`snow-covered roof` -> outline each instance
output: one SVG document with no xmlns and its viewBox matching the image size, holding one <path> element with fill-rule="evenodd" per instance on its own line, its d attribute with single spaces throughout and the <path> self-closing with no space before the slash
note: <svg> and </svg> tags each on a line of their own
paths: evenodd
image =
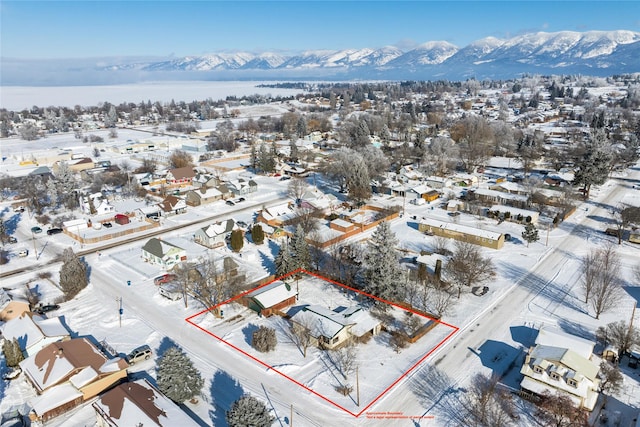
<svg viewBox="0 0 640 427">
<path fill-rule="evenodd" d="M 528 196 L 524 195 L 508 193 L 500 191 L 493 190 L 481 188 L 477 189 L 474 189 L 473 192 L 478 195 L 482 195 L 490 197 L 498 198 L 502 199 L 522 202 L 526 202 L 528 200 Z"/>
<path fill-rule="evenodd" d="M 108 421 L 110 426 L 118 427 L 142 425 L 147 426 L 188 426 L 199 425 L 174 403 L 144 379 L 123 383 L 100 396 L 93 406 L 99 416 Z"/>
<path fill-rule="evenodd" d="M 50 411 L 76 399 L 84 395 L 70 383 L 65 383 L 60 385 L 53 387 L 28 402 L 35 413 L 40 416 Z"/>
<path fill-rule="evenodd" d="M 297 294 L 297 290 L 290 285 L 282 281 L 277 281 L 260 288 L 248 295 L 250 296 L 264 308 L 269 308 L 294 296 Z"/>
<path fill-rule="evenodd" d="M 449 230 L 461 233 L 468 235 L 476 236 L 493 240 L 498 240 L 502 234 L 495 232 L 481 229 L 459 224 L 444 222 L 435 219 L 429 218 L 423 218 L 420 223 L 431 227 Z"/>
<path fill-rule="evenodd" d="M 541 327 L 536 338 L 535 344 L 539 345 L 566 348 L 570 349 L 586 359 L 590 359 L 592 354 L 595 343 L 591 341 L 572 335 L 551 327 Z"/>
<path fill-rule="evenodd" d="M 229 219 L 223 222 L 217 222 L 206 227 L 202 228 L 202 230 L 208 237 L 212 237 L 217 236 L 223 234 L 230 233 L 235 225 L 234 219 Z"/>
<path fill-rule="evenodd" d="M 345 327 L 351 326 L 351 330 L 355 336 L 360 336 L 377 326 L 380 322 L 374 318 L 365 310 L 360 307 L 351 307 L 343 309 L 339 311 L 332 310 L 316 305 L 310 305 L 295 313 L 292 320 L 303 325 L 310 327 L 311 335 L 316 338 L 322 336 L 331 338 L 338 334 Z"/>
<path fill-rule="evenodd" d="M 509 206 L 501 205 L 492 205 L 489 211 L 497 211 L 502 213 L 506 212 L 510 212 L 512 216 L 522 215 L 524 217 L 531 216 L 534 221 L 539 217 L 539 213 L 535 211 L 517 208 Z"/>
<path fill-rule="evenodd" d="M 47 337 L 61 337 L 69 336 L 69 332 L 62 323 L 60 317 L 48 318 L 41 316 L 33 315 L 29 312 L 25 312 L 1 325 L 0 331 L 5 338 L 10 339 L 16 338 L 20 340 L 22 348 L 27 350 L 42 340 Z"/>
</svg>

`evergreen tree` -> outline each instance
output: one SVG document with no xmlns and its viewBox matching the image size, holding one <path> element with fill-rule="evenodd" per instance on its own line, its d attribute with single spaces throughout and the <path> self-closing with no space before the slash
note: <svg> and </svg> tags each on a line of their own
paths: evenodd
<svg viewBox="0 0 640 427">
<path fill-rule="evenodd" d="M 534 224 L 530 222 L 526 224 L 525 228 L 522 234 L 523 239 L 527 242 L 528 247 L 530 243 L 535 242 L 539 240 L 539 235 L 538 230 Z"/>
<path fill-rule="evenodd" d="M 199 371 L 194 367 L 193 363 L 187 355 L 178 347 L 173 347 L 168 349 L 160 359 L 158 363 L 157 376 L 157 381 L 160 391 L 176 403 L 181 403 L 197 396 L 200 392 L 204 384 L 204 382 Z"/>
<path fill-rule="evenodd" d="M 244 241 L 244 238 L 242 230 L 238 229 L 231 231 L 231 239 L 230 243 L 231 247 L 234 252 L 238 252 L 242 249 Z"/>
<path fill-rule="evenodd" d="M 305 238 L 305 233 L 301 225 L 298 225 L 291 240 L 291 248 L 292 270 L 301 269 L 307 270 L 310 268 L 311 258 L 309 247 L 309 245 Z"/>
<path fill-rule="evenodd" d="M 251 232 L 252 239 L 254 243 L 254 244 L 261 245 L 264 241 L 264 236 L 265 238 L 264 232 L 260 224 L 256 224 L 252 227 Z"/>
<path fill-rule="evenodd" d="M 297 163 L 299 159 L 299 154 L 297 146 L 294 140 L 292 139 L 289 144 L 290 150 L 290 154 L 289 158 L 291 162 Z"/>
<path fill-rule="evenodd" d="M 347 178 L 347 184 L 349 196 L 357 205 L 361 205 L 371 197 L 371 186 L 370 179 L 366 165 L 362 157 L 360 156 L 353 159 L 351 165 L 351 169 L 348 177 Z"/>
<path fill-rule="evenodd" d="M 276 256 L 274 261 L 276 270 L 276 276 L 282 276 L 288 273 L 293 270 L 293 263 L 289 249 L 288 244 L 284 243 L 280 248 L 280 250 Z"/>
<path fill-rule="evenodd" d="M 393 301 L 398 301 L 402 299 L 404 293 L 399 284 L 399 280 L 402 275 L 398 261 L 398 256 L 395 250 L 398 241 L 395 235 L 391 230 L 389 225 L 386 221 L 380 223 L 373 234 L 371 239 L 368 244 L 367 252 L 364 258 L 364 276 L 365 282 L 364 286 L 365 290 L 373 295 L 386 300 Z"/>
<path fill-rule="evenodd" d="M 252 396 L 245 395 L 233 403 L 230 409 L 226 413 L 226 420 L 229 427 L 266 427 L 271 426 L 275 419 L 269 412 L 264 403 Z"/>
<path fill-rule="evenodd" d="M 252 170 L 255 172 L 257 170 L 258 164 L 258 156 L 255 144 L 251 144 L 250 158 Z"/>
<path fill-rule="evenodd" d="M 260 326 L 258 329 L 253 332 L 252 337 L 252 346 L 257 350 L 261 352 L 267 352 L 275 350 L 277 343 L 277 339 L 275 329 L 264 326 Z"/>
<path fill-rule="evenodd" d="M 308 134 L 307 129 L 307 122 L 305 117 L 301 115 L 298 120 L 297 123 L 297 127 L 296 132 L 297 130 L 297 135 L 300 139 L 301 138 Z"/>
<path fill-rule="evenodd" d="M 275 159 L 272 152 L 268 150 L 264 143 L 260 145 L 258 156 L 258 165 L 262 172 L 267 174 L 273 172 L 275 168 Z"/>
<path fill-rule="evenodd" d="M 24 360 L 24 356 L 20 347 L 18 340 L 15 338 L 11 339 L 13 340 L 5 339 L 3 343 L 2 350 L 4 354 L 5 360 L 7 367 L 14 367 L 18 366 L 21 361 Z"/>
<path fill-rule="evenodd" d="M 588 199 L 592 185 L 603 185 L 609 174 L 612 155 L 608 150 L 606 136 L 603 129 L 599 129 L 594 131 L 589 142 L 585 145 L 585 150 L 581 158 L 577 160 L 577 170 L 574 175 L 573 183 L 584 187 L 584 198 Z"/>
<path fill-rule="evenodd" d="M 76 296 L 80 291 L 86 287 L 88 283 L 87 266 L 73 251 L 72 248 L 66 248 L 63 252 L 62 256 L 63 260 L 63 265 L 61 266 L 59 284 L 67 301 Z"/>
</svg>

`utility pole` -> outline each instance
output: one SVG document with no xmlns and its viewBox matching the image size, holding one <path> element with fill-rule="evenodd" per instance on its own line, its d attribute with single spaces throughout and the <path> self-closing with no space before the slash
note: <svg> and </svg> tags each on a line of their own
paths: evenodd
<svg viewBox="0 0 640 427">
<path fill-rule="evenodd" d="M 123 310 L 122 301 L 122 297 L 115 298 L 118 305 L 119 319 L 119 326 L 121 329 L 122 321 Z"/>
<path fill-rule="evenodd" d="M 359 374 L 358 367 L 356 364 L 356 386 L 357 402 L 357 406 L 360 406 L 360 397 L 359 378 Z"/>
<path fill-rule="evenodd" d="M 293 426 L 293 404 L 291 404 L 290 411 L 290 416 L 289 425 L 292 426 Z"/>
</svg>

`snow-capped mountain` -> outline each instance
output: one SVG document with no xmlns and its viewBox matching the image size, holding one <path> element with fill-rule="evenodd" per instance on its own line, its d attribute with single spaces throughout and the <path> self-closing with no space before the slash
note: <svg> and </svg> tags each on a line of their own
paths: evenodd
<svg viewBox="0 0 640 427">
<path fill-rule="evenodd" d="M 244 76 L 251 75 L 259 78 L 262 72 L 268 71 L 271 78 L 277 77 L 278 71 L 297 72 L 300 76 L 313 77 L 323 77 L 329 74 L 340 78 L 361 77 L 394 78 L 431 78 L 435 76 L 450 78 L 483 77 L 510 77 L 523 73 L 577 73 L 586 72 L 606 74 L 640 72 L 640 33 L 626 30 L 580 32 L 566 31 L 551 33 L 542 32 L 526 34 L 503 40 L 493 37 L 484 38 L 461 48 L 445 41 L 426 42 L 406 52 L 394 47 L 330 50 L 316 50 L 288 56 L 272 53 L 253 54 L 245 52 L 229 53 L 217 53 L 156 62 L 105 66 L 101 70 L 135 70 L 143 72 L 176 72 L 185 71 L 208 72 L 242 70 Z"/>
</svg>

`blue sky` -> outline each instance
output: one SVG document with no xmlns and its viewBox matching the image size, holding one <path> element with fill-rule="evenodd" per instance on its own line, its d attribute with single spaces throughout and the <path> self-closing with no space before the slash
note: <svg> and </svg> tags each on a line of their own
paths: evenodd
<svg viewBox="0 0 640 427">
<path fill-rule="evenodd" d="M 204 1 L 58 1 L 0 0 L 0 56 L 10 58 L 87 58 L 121 56 L 175 56 L 198 55 L 211 52 L 232 51 L 297 53 L 306 50 L 396 46 L 406 50 L 426 41 L 446 40 L 460 47 L 480 38 L 490 36 L 505 38 L 528 32 L 544 31 L 551 32 L 564 30 L 577 31 L 622 29 L 640 31 L 640 1 L 422 1 L 274 1 Z"/>
</svg>

